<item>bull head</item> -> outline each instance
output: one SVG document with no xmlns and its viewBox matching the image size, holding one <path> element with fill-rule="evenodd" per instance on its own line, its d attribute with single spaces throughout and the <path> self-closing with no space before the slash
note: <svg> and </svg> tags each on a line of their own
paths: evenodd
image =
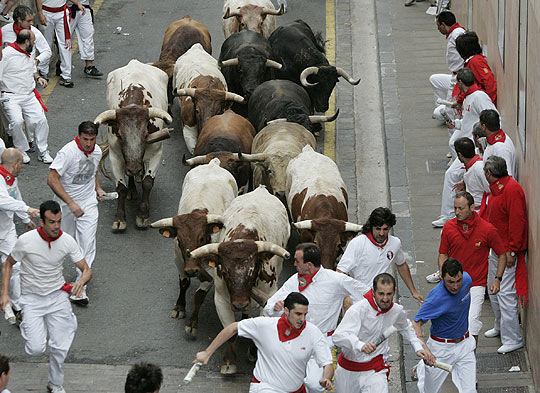
<svg viewBox="0 0 540 393">
<path fill-rule="evenodd" d="M 285 13 L 284 4 L 278 9 L 272 9 L 251 4 L 249 4 L 232 11 L 228 6 L 223 16 L 223 20 L 236 17 L 236 25 L 233 29 L 233 32 L 238 32 L 242 30 L 249 30 L 257 32 L 264 35 L 264 29 L 263 25 L 267 15 L 273 15 L 277 16 Z"/>
</svg>

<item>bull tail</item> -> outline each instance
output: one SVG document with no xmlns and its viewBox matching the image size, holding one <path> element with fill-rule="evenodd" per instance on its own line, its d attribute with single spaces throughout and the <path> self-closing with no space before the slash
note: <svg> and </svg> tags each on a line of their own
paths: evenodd
<svg viewBox="0 0 540 393">
<path fill-rule="evenodd" d="M 106 158 L 109 154 L 110 148 L 108 137 L 106 139 L 104 138 L 101 144 L 99 144 L 100 147 L 102 151 L 102 156 L 100 161 L 98 165 L 99 170 L 108 180 L 112 181 L 112 178 L 109 171 L 107 169 L 105 163 Z"/>
</svg>

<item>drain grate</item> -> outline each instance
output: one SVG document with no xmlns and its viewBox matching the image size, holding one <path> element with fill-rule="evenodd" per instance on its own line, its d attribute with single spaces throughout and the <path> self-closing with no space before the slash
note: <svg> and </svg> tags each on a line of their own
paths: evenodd
<svg viewBox="0 0 540 393">
<path fill-rule="evenodd" d="M 447 167 L 448 159 L 439 160 L 433 159 L 428 159 L 426 162 L 426 166 L 428 174 L 429 173 L 444 173 L 447 169 Z"/>
<path fill-rule="evenodd" d="M 477 391 L 479 393 L 529 393 L 529 388 L 527 387 L 521 386 L 519 387 L 496 387 L 482 388 L 478 388 Z"/>
<path fill-rule="evenodd" d="M 479 374 L 496 373 L 502 373 L 509 372 L 509 369 L 514 366 L 519 366 L 522 372 L 527 372 L 528 370 L 527 364 L 525 359 L 524 352 L 514 352 L 503 355 L 496 355 L 489 353 L 477 354 L 477 371 Z"/>
</svg>

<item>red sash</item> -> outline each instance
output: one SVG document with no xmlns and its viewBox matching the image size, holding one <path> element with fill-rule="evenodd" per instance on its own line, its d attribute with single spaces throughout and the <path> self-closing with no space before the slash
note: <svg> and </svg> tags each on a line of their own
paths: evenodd
<svg viewBox="0 0 540 393">
<path fill-rule="evenodd" d="M 307 393 L 306 388 L 304 384 L 302 384 L 302 386 L 297 390 L 290 393 Z M 251 383 L 259 383 L 261 382 L 254 377 L 253 377 L 251 381 Z"/>
<path fill-rule="evenodd" d="M 64 25 L 65 43 L 65 49 L 71 49 L 71 35 L 69 25 L 70 20 L 71 22 L 71 15 L 69 11 L 69 7 L 65 4 L 61 7 L 49 7 L 42 5 L 42 9 L 48 12 L 55 13 L 62 12 L 64 13 L 63 18 Z"/>
<path fill-rule="evenodd" d="M 348 359 L 344 357 L 343 353 L 341 353 L 338 359 L 338 364 L 343 368 L 349 371 L 356 372 L 368 371 L 373 370 L 376 372 L 386 369 L 388 378 L 390 371 L 390 366 L 384 361 L 382 353 L 376 356 L 367 362 L 356 362 Z"/>
</svg>

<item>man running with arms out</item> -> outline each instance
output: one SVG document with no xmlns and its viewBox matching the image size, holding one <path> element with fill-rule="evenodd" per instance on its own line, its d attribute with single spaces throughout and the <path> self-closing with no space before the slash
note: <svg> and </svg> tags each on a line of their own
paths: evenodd
<svg viewBox="0 0 540 393">
<path fill-rule="evenodd" d="M 58 153 L 50 168 L 47 183 L 56 195 L 56 199 L 61 205 L 63 218 L 62 223 L 62 230 L 74 237 L 82 251 L 87 264 L 91 267 L 95 258 L 96 250 L 96 236 L 98 220 L 98 202 L 105 193 L 101 188 L 97 174 L 98 165 L 102 155 L 101 149 L 96 143 L 98 128 L 92 121 L 86 121 L 79 124 L 78 135 L 73 141 L 66 144 Z M 75 304 L 86 306 L 89 301 L 85 287 L 80 297 L 71 296 L 70 298 Z M 78 278 L 80 279 L 82 273 L 78 270 Z"/>
<path fill-rule="evenodd" d="M 463 271 L 461 263 L 456 258 L 448 258 L 442 265 L 442 282 L 432 289 L 414 319 L 413 326 L 418 338 L 423 338 L 422 326 L 431 319 L 430 337 L 426 343 L 436 359 L 427 363 L 432 365 L 435 360 L 453 365 L 452 380 L 459 393 L 476 393 L 476 360 L 474 351 L 477 344 L 468 331 L 468 318 L 471 299 L 470 292 L 472 280 L 469 274 Z M 417 364 L 418 384 L 419 393 L 438 393 L 448 375 L 447 371 L 425 365 L 423 360 Z"/>
<path fill-rule="evenodd" d="M 389 345 L 387 340 L 376 346 L 375 341 L 389 327 L 395 326 L 412 345 L 418 356 L 429 361 L 430 353 L 424 342 L 417 337 L 407 316 L 402 306 L 393 302 L 396 284 L 394 277 L 387 273 L 381 273 L 374 278 L 372 290 L 365 294 L 363 300 L 355 304 L 347 311 L 332 338 L 334 344 L 342 349 L 338 362 L 335 378 L 336 393 L 388 393 L 387 376 L 389 372 L 389 367 L 386 362 L 388 357 Z"/>
<path fill-rule="evenodd" d="M 348 298 L 347 304 L 352 304 L 348 296 L 360 297 L 365 291 L 361 283 L 346 275 L 337 273 L 321 266 L 320 248 L 315 243 L 302 243 L 297 246 L 295 254 L 295 260 L 294 264 L 298 272 L 289 278 L 283 285 L 268 301 L 264 310 L 269 316 L 276 317 L 283 313 L 284 300 L 289 293 L 299 291 L 307 298 L 310 304 L 307 320 L 317 326 L 326 337 L 329 348 L 333 347 L 331 336 L 336 328 L 344 300 Z M 323 374 L 323 369 L 317 365 L 316 361 L 312 358 L 308 363 L 305 382 L 308 392 L 324 392 L 324 388 L 319 383 Z"/>
<path fill-rule="evenodd" d="M 362 234 L 351 240 L 337 266 L 337 271 L 348 274 L 361 282 L 365 288 L 364 293 L 371 289 L 372 281 L 378 274 L 388 272 L 392 262 L 396 265 L 398 272 L 413 296 L 418 302 L 423 302 L 423 297 L 415 288 L 408 265 L 402 250 L 400 239 L 389 234 L 390 230 L 396 223 L 396 217 L 388 208 L 378 207 L 373 211 L 362 229 Z M 360 296 L 354 300 L 360 300 Z"/>
<path fill-rule="evenodd" d="M 3 311 L 11 301 L 8 295 L 8 285 L 14 263 L 20 262 L 21 294 L 20 301 L 23 313 L 23 320 L 20 328 L 22 337 L 25 341 L 25 351 L 30 355 L 38 355 L 46 352 L 47 336 L 50 351 L 49 382 L 47 386 L 48 391 L 54 393 L 66 393 L 63 388 L 64 376 L 63 365 L 77 329 L 77 321 L 68 299 L 69 288 L 62 274 L 64 257 L 70 259 L 82 272 L 81 279 L 72 284 L 70 292 L 79 297 L 84 285 L 91 279 L 92 273 L 74 239 L 60 230 L 62 215 L 59 204 L 54 201 L 46 201 L 40 205 L 41 227 L 20 236 L 2 269 L 2 287 L 0 299 L 0 305 Z"/>
<path fill-rule="evenodd" d="M 304 382 L 307 364 L 311 357 L 315 358 L 318 364 L 324 368 L 324 374 L 319 384 L 327 390 L 332 390 L 331 380 L 334 372 L 331 352 L 321 331 L 314 325 L 306 321 L 306 316 L 309 302 L 305 296 L 297 292 L 291 292 L 284 301 L 284 314 L 279 318 L 260 317 L 247 319 L 233 323 L 223 329 L 205 351 L 197 353 L 194 363 L 199 362 L 206 365 L 210 358 L 219 347 L 236 334 L 253 340 L 258 349 L 258 356 L 249 393 L 306 393 Z"/>
</svg>

